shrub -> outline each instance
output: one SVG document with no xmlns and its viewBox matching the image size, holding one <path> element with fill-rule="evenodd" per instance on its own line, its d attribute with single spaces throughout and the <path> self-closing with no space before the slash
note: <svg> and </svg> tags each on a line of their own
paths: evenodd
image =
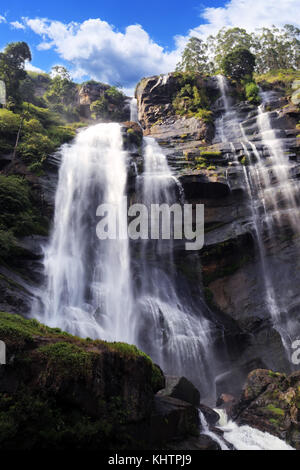
<svg viewBox="0 0 300 470">
<path fill-rule="evenodd" d="M 34 233 L 45 235 L 48 229 L 48 222 L 45 218 L 41 216 L 38 210 L 34 208 L 30 189 L 28 184 L 23 178 L 14 175 L 6 176 L 0 174 L 0 205 L 1 209 L 0 218 L 0 224 L 1 230 L 5 230 L 14 235 L 28 235 Z M 3 241 L 8 244 L 9 238 Z"/>
<path fill-rule="evenodd" d="M 24 139 L 21 143 L 18 148 L 18 152 L 25 161 L 30 162 L 42 161 L 46 159 L 49 154 L 50 154 L 55 150 L 55 146 L 48 136 L 40 133 L 35 133 L 31 134 L 27 134 Z"/>
<path fill-rule="evenodd" d="M 11 230 L 7 230 L 4 226 L 0 225 L 0 258 L 6 258 L 12 251 L 15 248 L 16 244 L 16 240 Z"/>
<path fill-rule="evenodd" d="M 13 112 L 6 109 L 0 109 L 0 135 L 2 135 L 5 137 L 13 137 L 15 138 L 18 131 L 21 119 L 20 115 L 18 114 L 13 113 Z"/>
<path fill-rule="evenodd" d="M 259 94 L 259 88 L 257 84 L 253 82 L 247 82 L 245 86 L 245 92 L 247 101 L 254 104 L 259 104 L 261 100 Z"/>
</svg>

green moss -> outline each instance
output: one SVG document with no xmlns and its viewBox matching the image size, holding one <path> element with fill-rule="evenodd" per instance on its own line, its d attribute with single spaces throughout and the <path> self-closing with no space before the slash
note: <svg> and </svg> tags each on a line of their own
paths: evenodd
<svg viewBox="0 0 300 470">
<path fill-rule="evenodd" d="M 274 418 L 270 418 L 272 419 L 269 419 L 269 422 L 274 425 L 276 426 L 280 426 L 278 425 L 280 424 L 278 420 Z"/>
<path fill-rule="evenodd" d="M 243 156 L 240 161 L 241 164 L 245 166 L 249 165 L 249 162 L 247 157 L 245 156 Z"/>
<path fill-rule="evenodd" d="M 136 367 L 144 367 L 148 376 L 144 391 L 150 395 L 164 386 L 163 374 L 150 358 L 134 346 L 121 343 L 108 343 L 100 340 L 82 339 L 63 333 L 60 329 L 47 327 L 34 320 L 28 320 L 16 315 L 1 312 L 0 317 L 0 338 L 5 341 L 13 358 L 11 371 L 21 378 L 14 392 L 0 393 L 0 449 L 72 449 L 88 449 L 99 450 L 148 447 L 146 442 L 135 442 L 128 429 L 128 420 L 132 414 L 131 406 L 135 406 L 135 402 L 140 397 L 124 397 L 119 386 L 119 380 L 122 376 L 122 364 L 126 364 L 128 360 L 138 360 Z M 112 373 L 110 393 L 103 392 L 97 400 L 95 393 L 95 413 L 90 411 L 89 407 L 84 405 L 84 396 L 80 395 L 81 387 L 93 387 L 93 372 L 95 364 L 103 351 L 116 353 L 117 362 L 121 367 L 117 370 L 107 371 L 108 376 Z M 102 370 L 100 364 L 96 369 L 98 373 L 95 384 L 102 380 Z M 68 389 L 68 384 L 73 384 L 73 378 L 78 386 L 73 389 Z M 32 372 L 35 377 L 34 386 L 31 381 Z"/>
<path fill-rule="evenodd" d="M 267 405 L 266 409 L 272 413 L 278 416 L 284 417 L 285 415 L 285 411 L 280 408 L 278 408 L 271 404 L 270 404 L 268 405 Z"/>
<path fill-rule="evenodd" d="M 39 347 L 35 352 L 39 357 L 47 360 L 47 370 L 49 367 L 55 370 L 56 375 L 64 375 L 64 377 L 81 376 L 90 376 L 92 373 L 92 366 L 95 353 L 90 352 L 75 344 L 68 342 L 57 342 L 45 346 Z"/>
<path fill-rule="evenodd" d="M 278 372 L 275 372 L 270 370 L 268 373 L 269 376 L 273 378 L 277 378 L 282 376 L 282 374 Z"/>
<path fill-rule="evenodd" d="M 111 350 L 116 351 L 127 357 L 137 359 L 142 358 L 148 362 L 151 366 L 152 370 L 152 377 L 151 382 L 153 389 L 157 391 L 162 388 L 161 384 L 162 384 L 164 380 L 162 372 L 159 367 L 154 364 L 150 357 L 140 350 L 134 345 L 130 345 L 126 343 L 118 342 L 111 343 L 106 343 L 107 347 Z"/>
<path fill-rule="evenodd" d="M 208 158 L 206 159 L 213 158 L 221 158 L 222 156 L 222 152 L 218 151 L 201 150 L 200 154 L 202 158 Z"/>
<path fill-rule="evenodd" d="M 255 74 L 255 80 L 257 84 L 266 88 L 278 88 L 284 90 L 289 95 L 292 91 L 291 87 L 294 80 L 300 79 L 300 74 L 299 70 L 289 69 L 278 69 L 280 70 L 275 70 L 259 75 Z"/>
<path fill-rule="evenodd" d="M 0 312 L 0 338 L 5 338 L 6 341 L 15 341 L 19 344 L 23 344 L 27 342 L 31 342 L 34 338 L 36 336 L 62 337 L 66 336 L 67 337 L 72 336 L 67 333 L 63 332 L 58 329 L 53 329 L 46 326 L 33 319 L 28 320 L 18 315 L 15 315 L 3 312 Z"/>
</svg>

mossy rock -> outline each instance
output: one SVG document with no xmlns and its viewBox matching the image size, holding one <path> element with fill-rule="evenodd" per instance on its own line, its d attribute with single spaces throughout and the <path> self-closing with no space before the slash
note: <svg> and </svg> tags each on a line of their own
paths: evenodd
<svg viewBox="0 0 300 470">
<path fill-rule="evenodd" d="M 29 320 L 17 315 L 0 313 L 0 339 L 6 343 L 7 357 L 6 365 L 0 367 L 0 449 L 25 449 L 46 448 L 57 449 L 68 448 L 105 449 L 135 446 L 133 442 L 132 426 L 137 426 L 144 420 L 150 419 L 154 394 L 166 384 L 162 372 L 147 355 L 134 346 L 116 342 L 111 343 L 100 340 L 82 339 L 64 332 L 57 328 L 50 328 L 33 319 Z"/>
</svg>

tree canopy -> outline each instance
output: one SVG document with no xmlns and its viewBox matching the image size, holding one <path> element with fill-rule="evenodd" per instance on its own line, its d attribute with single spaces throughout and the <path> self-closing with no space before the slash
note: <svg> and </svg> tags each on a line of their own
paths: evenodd
<svg viewBox="0 0 300 470">
<path fill-rule="evenodd" d="M 191 37 L 188 42 L 183 52 L 182 56 L 181 61 L 177 64 L 176 71 L 183 72 L 209 73 L 209 68 L 207 52 L 208 47 L 206 43 L 200 39 L 195 37 Z"/>
<path fill-rule="evenodd" d="M 20 99 L 19 91 L 20 81 L 26 78 L 25 63 L 27 61 L 31 61 L 31 52 L 29 47 L 26 42 L 14 42 L 9 44 L 5 47 L 4 51 L 0 53 L 0 78 L 6 83 L 7 98 L 15 104 L 19 103 Z"/>
<path fill-rule="evenodd" d="M 221 65 L 224 74 L 239 82 L 246 77 L 251 80 L 255 66 L 255 57 L 248 49 L 244 48 L 236 48 L 231 52 L 226 55 L 223 59 Z"/>
<path fill-rule="evenodd" d="M 188 42 L 186 47 L 183 52 L 181 60 L 175 69 L 182 72 L 215 73 L 223 69 L 223 62 L 225 56 L 238 50 L 246 50 L 255 56 L 255 72 L 260 74 L 275 70 L 288 68 L 296 70 L 300 68 L 300 29 L 287 23 L 282 29 L 274 26 L 261 28 L 252 33 L 247 32 L 245 29 L 237 27 L 227 29 L 223 28 L 214 36 L 209 36 L 206 41 L 192 36 Z"/>
</svg>

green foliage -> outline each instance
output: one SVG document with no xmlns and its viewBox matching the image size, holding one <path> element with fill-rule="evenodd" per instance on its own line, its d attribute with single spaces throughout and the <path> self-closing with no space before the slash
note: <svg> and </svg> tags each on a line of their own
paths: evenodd
<svg viewBox="0 0 300 470">
<path fill-rule="evenodd" d="M 113 344 L 102 341 L 85 340 L 41 324 L 35 320 L 28 320 L 19 316 L 0 312 L 0 338 L 4 340 L 10 353 L 14 358 L 11 371 L 20 381 L 16 391 L 0 393 L 0 450 L 9 449 L 88 449 L 93 450 L 128 447 L 131 439 L 122 428 L 127 424 L 131 412 L 131 406 L 138 397 L 129 398 L 122 396 L 122 364 L 137 359 L 136 367 L 144 368 L 146 381 L 144 385 L 150 396 L 164 385 L 164 378 L 159 368 L 145 355 L 132 346 L 118 343 Z M 110 364 L 110 359 L 115 372 L 109 390 L 107 384 L 109 371 L 103 370 L 101 364 Z M 91 407 L 86 401 L 85 390 L 89 393 L 94 394 L 95 400 Z M 29 385 L 25 377 L 32 377 L 33 373 L 36 380 L 33 388 L 31 379 Z M 97 377 L 93 377 L 94 370 L 98 370 Z M 92 391 L 96 383 L 97 391 Z"/>
<path fill-rule="evenodd" d="M 210 103 L 209 99 L 206 94 L 205 88 L 198 74 L 192 73 L 177 73 L 176 76 L 181 87 L 175 96 L 172 102 L 173 107 L 175 110 L 176 114 L 183 115 L 194 116 L 197 118 L 208 121 L 212 119 L 212 114 L 210 110 L 208 110 Z"/>
<path fill-rule="evenodd" d="M 21 136 L 19 145 L 17 149 L 17 153 L 24 161 L 29 166 L 34 163 L 42 163 L 46 159 L 48 155 L 55 151 L 62 144 L 70 141 L 76 135 L 73 126 L 63 125 L 60 117 L 52 111 L 48 109 L 39 107 L 30 103 L 24 103 L 23 108 L 23 115 L 24 119 L 21 132 Z M 0 151 L 4 153 L 8 153 L 13 151 L 19 126 L 22 118 L 21 114 L 16 114 L 11 111 L 4 109 L 0 109 Z M 36 166 L 30 168 L 35 168 L 35 173 L 38 167 Z"/>
<path fill-rule="evenodd" d="M 293 68 L 295 70 L 299 69 L 300 65 L 300 42 L 299 38 L 300 34 L 300 29 L 292 25 L 286 25 L 282 28 L 278 28 L 274 26 L 271 28 L 266 28 L 266 27 L 259 29 L 255 37 L 256 40 L 254 49 L 256 57 L 257 69 L 258 73 L 265 73 L 273 70 Z"/>
<path fill-rule="evenodd" d="M 21 120 L 20 115 L 16 114 L 9 110 L 5 109 L 0 109 L 0 153 L 7 154 L 13 151 L 18 130 Z"/>
<path fill-rule="evenodd" d="M 32 342 L 35 336 L 59 337 L 63 338 L 71 336 L 67 333 L 63 332 L 57 328 L 50 328 L 38 322 L 37 320 L 33 319 L 28 320 L 18 315 L 15 315 L 3 312 L 0 312 L 0 337 L 2 338 L 6 337 L 6 341 L 12 341 L 20 345 L 23 345 L 27 342 Z"/>
<path fill-rule="evenodd" d="M 125 119 L 126 115 L 124 112 L 125 95 L 119 90 L 115 87 L 109 87 L 100 98 L 92 103 L 90 107 L 93 119 L 97 119 L 113 121 L 120 121 Z"/>
<path fill-rule="evenodd" d="M 49 109 L 37 106 L 31 103 L 24 102 L 23 105 L 23 111 L 24 113 L 25 111 L 29 118 L 34 118 L 38 120 L 44 128 L 46 128 L 52 125 L 63 124 L 62 118 L 56 113 Z"/>
<path fill-rule="evenodd" d="M 77 91 L 77 85 L 71 81 L 70 76 L 66 68 L 61 66 L 56 66 L 52 68 L 52 73 L 53 77 L 49 88 L 45 94 L 45 98 L 50 106 L 61 105 L 67 106 L 73 104 L 75 100 L 75 96 Z"/>
<path fill-rule="evenodd" d="M 204 121 L 205 122 L 212 122 L 213 120 L 213 115 L 212 111 L 205 109 L 199 109 L 192 115 L 195 117 L 199 119 Z"/>
<path fill-rule="evenodd" d="M 223 60 L 225 56 L 231 53 L 237 49 L 245 49 L 250 50 L 254 43 L 253 35 L 249 34 L 245 29 L 237 27 L 229 28 L 230 29 L 223 28 L 217 33 L 216 37 L 210 36 L 208 39 L 208 46 L 212 55 L 214 56 L 214 61 L 216 69 L 222 69 Z"/>
<path fill-rule="evenodd" d="M 199 38 L 193 37 L 189 39 L 189 40 L 184 50 L 182 55 L 181 60 L 176 67 L 176 71 L 181 72 L 194 72 L 198 73 L 203 74 L 209 73 L 210 69 L 209 65 L 209 61 L 207 53 L 207 44 Z"/>
<path fill-rule="evenodd" d="M 300 79 L 300 71 L 291 69 L 291 68 L 284 69 L 272 70 L 266 73 L 260 74 L 261 75 L 256 74 L 255 79 L 256 83 L 265 87 L 278 87 L 284 90 L 287 94 L 291 92 L 291 87 L 294 80 Z"/>
<path fill-rule="evenodd" d="M 47 234 L 48 224 L 34 205 L 30 189 L 28 184 L 23 178 L 14 175 L 6 176 L 0 174 L 0 204 L 1 208 L 0 219 L 0 227 L 3 231 L 7 230 L 9 234 L 17 236 L 20 235 L 28 235 L 34 233 L 46 235 Z M 13 250 L 14 245 L 14 241 L 11 237 L 6 239 L 2 237 L 3 242 L 2 246 L 8 246 L 8 242 L 11 241 L 10 246 Z"/>
<path fill-rule="evenodd" d="M 261 100 L 259 94 L 259 88 L 257 84 L 253 82 L 249 82 L 245 84 L 245 89 L 246 99 L 251 103 L 255 104 L 259 104 Z"/>
<path fill-rule="evenodd" d="M 6 258 L 6 256 L 14 250 L 16 246 L 16 239 L 13 234 L 12 230 L 7 230 L 4 226 L 0 224 L 0 258 Z"/>
<path fill-rule="evenodd" d="M 121 104 L 123 103 L 125 99 L 125 95 L 119 90 L 114 86 L 113 86 L 108 89 L 105 92 L 106 97 L 110 98 L 110 101 L 117 105 Z"/>
<path fill-rule="evenodd" d="M 48 136 L 37 132 L 31 133 L 25 133 L 23 140 L 19 145 L 18 149 L 18 153 L 26 163 L 39 162 L 43 162 L 47 157 L 50 154 L 55 150 L 55 146 Z"/>
<path fill-rule="evenodd" d="M 225 56 L 222 61 L 222 69 L 225 75 L 229 77 L 238 82 L 241 82 L 242 79 L 246 77 L 252 77 L 255 65 L 255 57 L 248 49 L 242 48 L 237 48 Z"/>
<path fill-rule="evenodd" d="M 6 87 L 7 99 L 11 102 L 13 106 L 20 104 L 21 100 L 20 93 L 19 94 L 20 81 L 26 77 L 26 72 L 24 69 L 26 60 L 31 60 L 31 53 L 28 45 L 24 42 L 9 43 L 5 48 L 4 51 L 0 53 L 0 78 L 5 81 Z"/>
<path fill-rule="evenodd" d="M 224 57 L 237 49 L 246 49 L 256 56 L 256 72 L 261 74 L 273 70 L 291 68 L 295 70 L 299 69 L 300 61 L 300 29 L 292 25 L 288 24 L 282 28 L 278 28 L 274 26 L 270 28 L 260 28 L 254 33 L 249 33 L 245 29 L 237 27 L 229 28 L 223 28 L 214 36 L 210 35 L 204 43 L 196 38 L 191 38 L 186 48 L 183 53 L 181 62 L 178 65 L 176 70 L 184 71 L 187 70 L 195 70 L 201 73 L 215 73 L 221 71 Z"/>
</svg>

